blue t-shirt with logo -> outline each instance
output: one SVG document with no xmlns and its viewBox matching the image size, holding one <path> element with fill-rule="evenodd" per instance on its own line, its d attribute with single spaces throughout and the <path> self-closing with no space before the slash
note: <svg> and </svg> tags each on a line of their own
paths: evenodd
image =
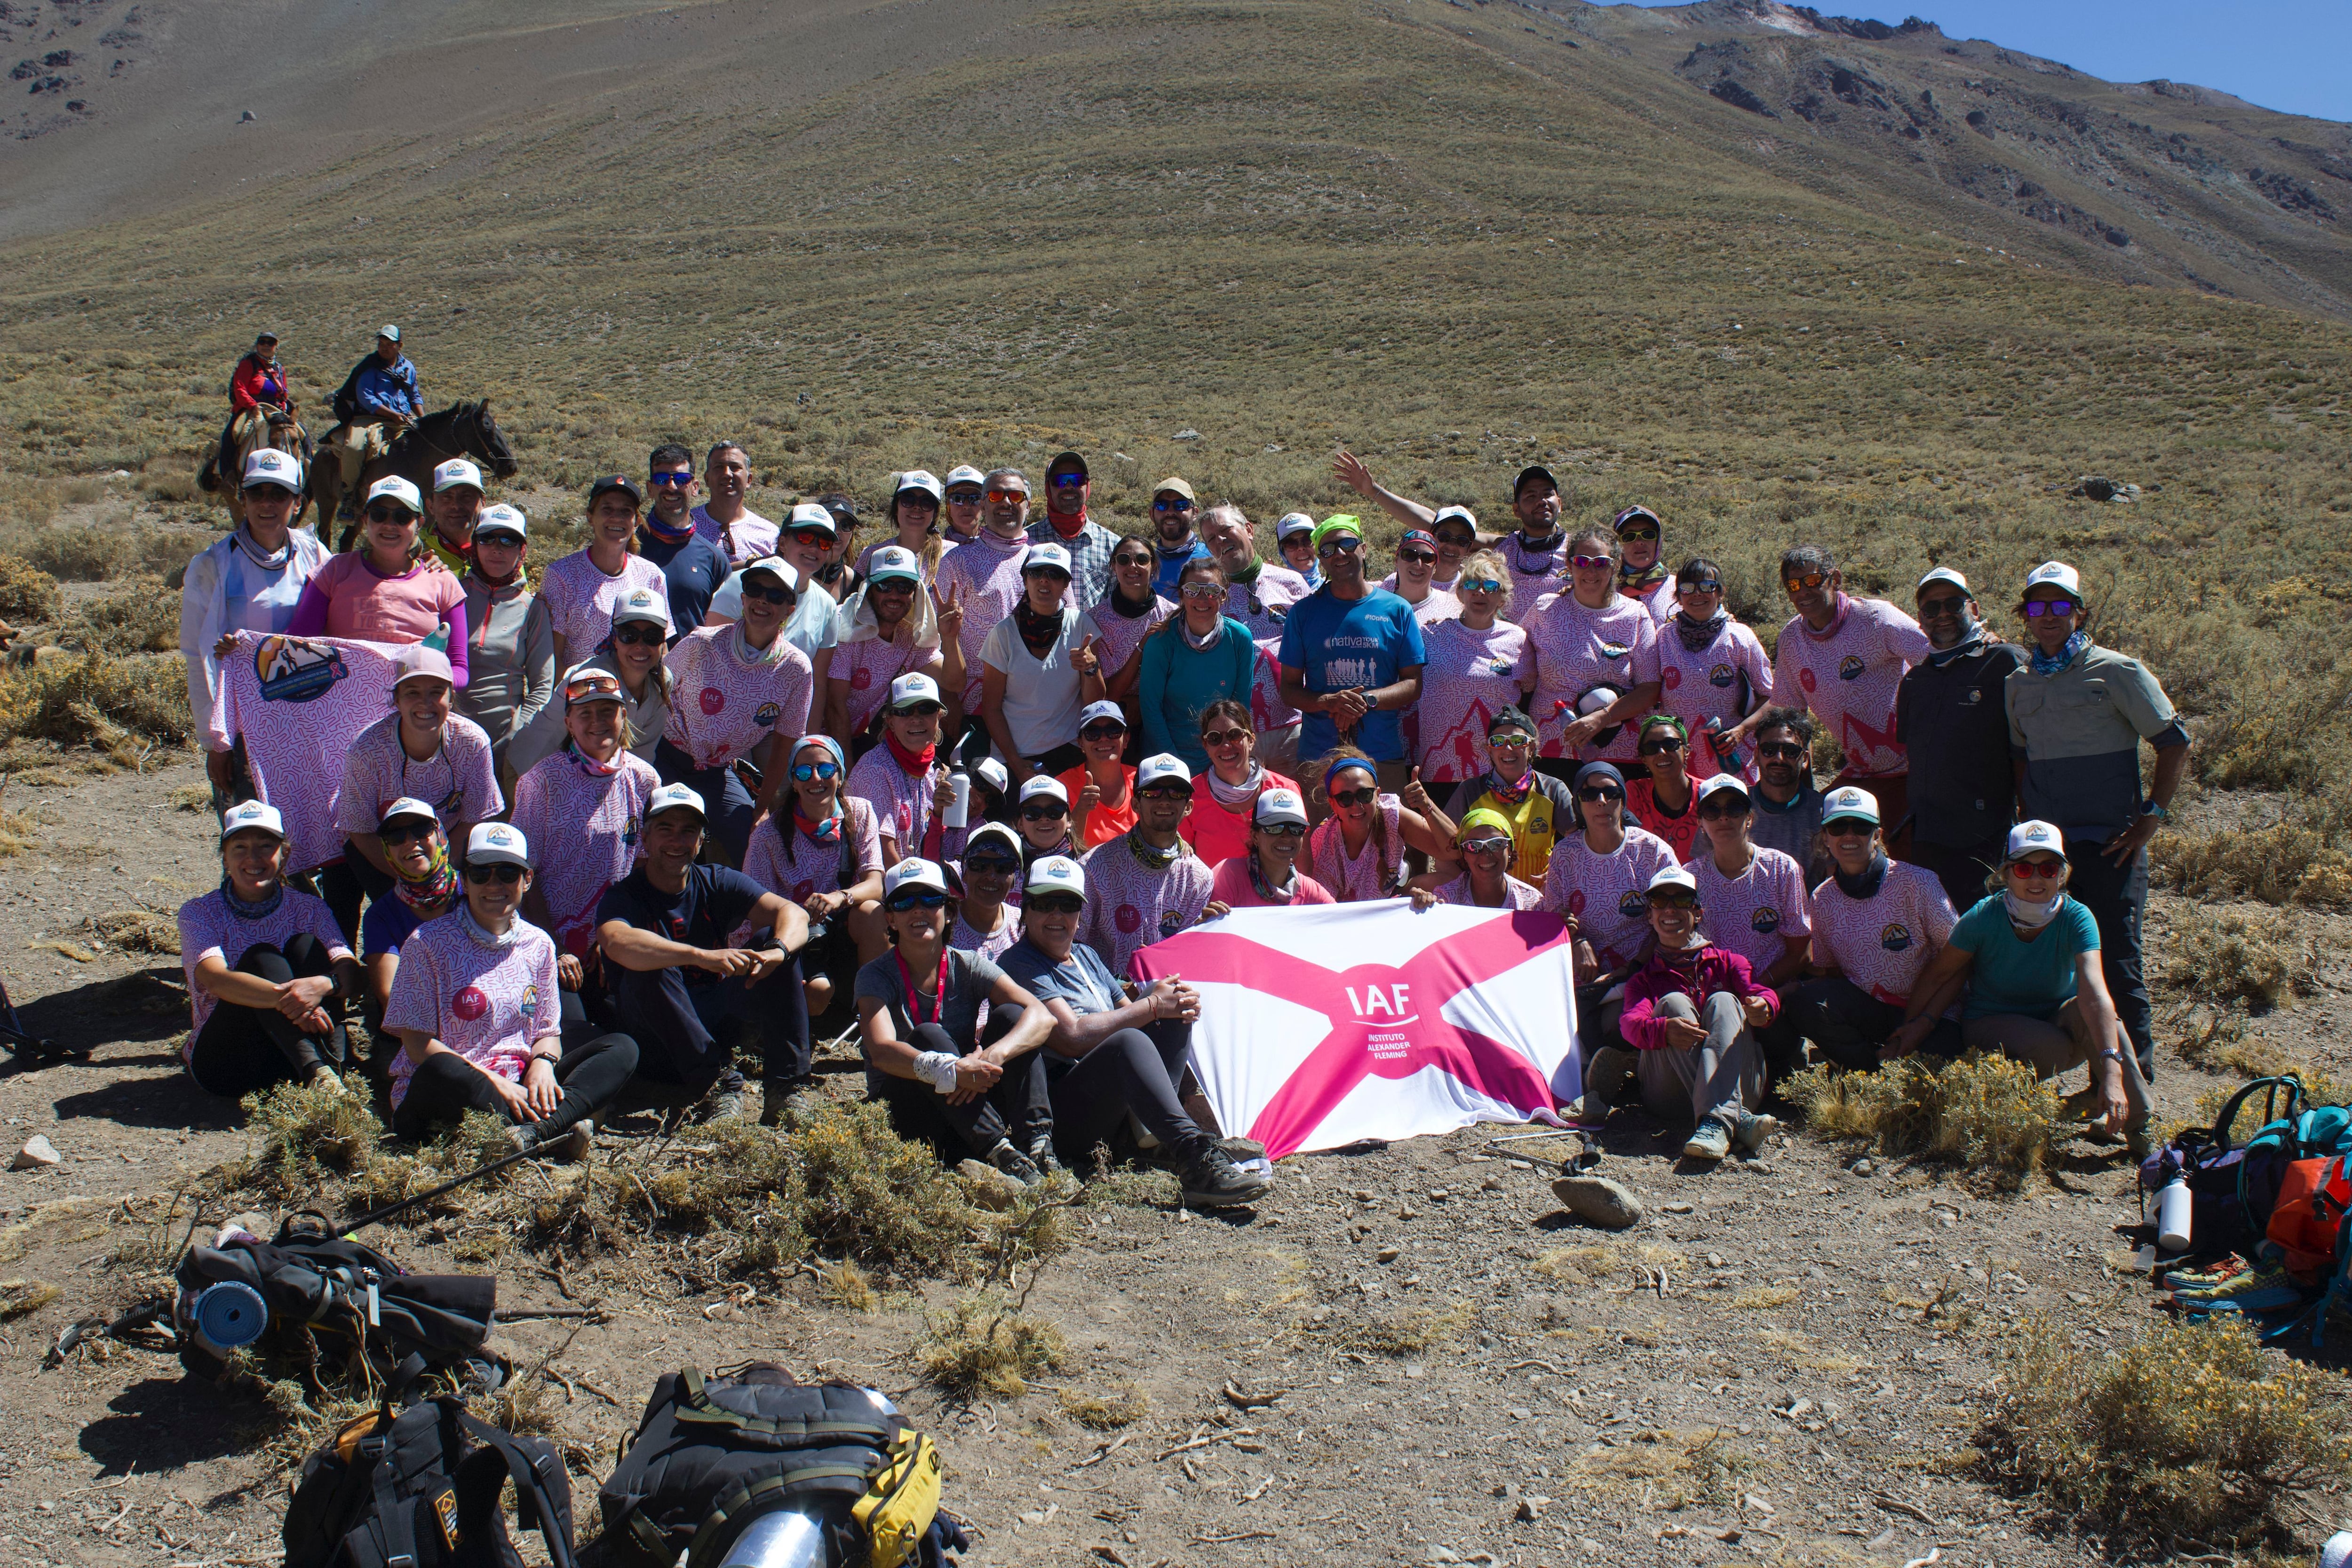
<svg viewBox="0 0 2352 1568">
<path fill-rule="evenodd" d="M 1427 662 L 1421 630 L 1412 605 L 1396 595 L 1373 587 L 1355 601 L 1339 598 L 1326 587 L 1291 605 L 1284 626 L 1278 662 L 1303 670 L 1306 687 L 1318 693 L 1383 687 L 1396 681 L 1400 668 L 1421 667 Z M 1405 755 L 1401 711 L 1384 708 L 1366 714 L 1358 723 L 1349 740 L 1376 761 L 1402 761 Z M 1304 760 L 1320 757 L 1341 743 L 1332 715 L 1318 710 L 1303 714 L 1297 754 Z"/>
</svg>

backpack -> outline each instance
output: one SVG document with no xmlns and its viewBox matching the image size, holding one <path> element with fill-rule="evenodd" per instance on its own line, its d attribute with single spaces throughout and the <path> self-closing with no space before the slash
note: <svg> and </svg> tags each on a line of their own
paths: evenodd
<svg viewBox="0 0 2352 1568">
<path fill-rule="evenodd" d="M 2264 1237 L 2287 1167 L 2294 1160 L 2352 1151 L 2352 1112 L 2341 1107 L 2307 1108 L 2300 1078 L 2291 1074 L 2250 1080 L 2226 1101 L 2210 1128 L 2188 1128 L 2142 1163 L 2139 1180 L 2143 1194 L 2159 1192 L 2177 1176 L 2185 1180 L 2192 1197 L 2192 1258 L 2210 1258 L 2234 1251 L 2248 1255 Z M 2230 1139 L 2239 1110 L 2258 1091 L 2265 1094 L 2264 1117 L 2257 1131 L 2240 1146 Z"/>
<path fill-rule="evenodd" d="M 2328 1270 L 2338 1262 L 2339 1239 L 2348 1215 L 2352 1216 L 2352 1157 L 2341 1156 L 2296 1160 L 2287 1165 L 2265 1235 L 2282 1249 L 2286 1268 L 2300 1279 L 2311 1279 Z"/>
<path fill-rule="evenodd" d="M 620 1568 L 716 1568 L 758 1518 L 783 1510 L 812 1518 L 828 1552 L 824 1561 L 884 1568 L 938 1568 L 943 1552 L 966 1546 L 962 1531 L 939 1509 L 943 1462 L 929 1438 L 915 1432 L 878 1393 L 844 1383 L 805 1384 L 773 1364 L 755 1363 L 707 1377 L 694 1367 L 663 1376 L 656 1384 L 639 1427 L 598 1495 L 607 1560 Z"/>
<path fill-rule="evenodd" d="M 541 1534 L 552 1568 L 574 1568 L 571 1490 L 563 1461 L 548 1442 L 508 1433 L 471 1415 L 459 1400 L 444 1395 L 394 1413 L 389 1405 L 351 1422 L 306 1460 L 288 1509 L 282 1532 L 286 1568 L 522 1568 L 499 1506 L 502 1486 L 514 1482 L 518 1521 Z"/>
</svg>

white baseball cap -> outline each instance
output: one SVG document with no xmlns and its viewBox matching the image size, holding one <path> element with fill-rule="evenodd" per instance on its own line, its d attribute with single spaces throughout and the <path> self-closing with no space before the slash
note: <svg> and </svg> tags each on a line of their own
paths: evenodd
<svg viewBox="0 0 2352 1568">
<path fill-rule="evenodd" d="M 1286 823 L 1306 826 L 1307 820 L 1305 805 L 1297 792 L 1288 789 L 1274 788 L 1262 791 L 1255 803 L 1253 820 L 1257 826 Z"/>
<path fill-rule="evenodd" d="M 1698 782 L 1696 796 L 1701 801 L 1715 794 L 1729 793 L 1738 795 L 1744 800 L 1750 799 L 1750 793 L 1744 780 L 1738 773 L 1719 773 Z"/>
<path fill-rule="evenodd" d="M 973 773 L 1001 795 L 1010 785 L 1010 774 L 1004 763 L 992 755 L 982 759 L 972 769 Z"/>
<path fill-rule="evenodd" d="M 425 678 L 434 679 L 454 687 L 454 670 L 446 652 L 419 642 L 404 646 L 394 658 L 394 677 L 392 689 L 396 691 L 401 685 L 413 679 Z"/>
<path fill-rule="evenodd" d="M 1284 515 L 1276 522 L 1275 532 L 1277 541 L 1303 532 L 1311 532 L 1315 525 L 1313 518 L 1305 512 L 1294 511 Z"/>
<path fill-rule="evenodd" d="M 1432 531 L 1448 520 L 1458 520 L 1467 524 L 1475 534 L 1478 525 L 1476 516 L 1468 508 L 1457 505 L 1450 505 L 1436 510 L 1429 526 Z"/>
<path fill-rule="evenodd" d="M 508 823 L 492 822 L 477 825 L 470 830 L 465 859 L 470 864 L 506 863 L 526 868 L 531 865 L 528 842 L 523 833 Z"/>
<path fill-rule="evenodd" d="M 2025 578 L 2024 591 L 2029 592 L 2036 586 L 2055 584 L 2079 598 L 2081 592 L 2080 576 L 2074 567 L 2059 561 L 2049 561 L 2034 568 Z"/>
<path fill-rule="evenodd" d="M 1024 805 L 1030 800 L 1039 796 L 1049 795 L 1067 805 L 1069 800 L 1068 792 L 1057 778 L 1048 774 L 1038 773 L 1033 775 L 1022 784 L 1018 798 L 1020 803 Z"/>
<path fill-rule="evenodd" d="M 463 485 L 480 491 L 486 488 L 479 468 L 470 460 L 461 457 L 449 459 L 436 467 L 432 475 L 433 490 L 436 494 Z"/>
<path fill-rule="evenodd" d="M 1656 872 L 1647 884 L 1646 892 L 1654 894 L 1663 890 L 1678 889 L 1696 894 L 1697 889 L 1696 879 L 1691 871 L 1682 866 L 1668 866 Z"/>
<path fill-rule="evenodd" d="M 401 331 L 396 324 L 387 323 L 380 328 L 378 336 L 398 343 L 402 338 Z"/>
<path fill-rule="evenodd" d="M 666 594 L 653 589 L 639 587 L 631 590 L 615 602 L 611 616 L 612 624 L 617 626 L 625 621 L 643 621 L 657 624 L 667 631 L 673 627 L 673 619 Z"/>
<path fill-rule="evenodd" d="M 303 488 L 302 469 L 296 455 L 273 448 L 262 448 L 249 454 L 245 462 L 241 482 L 241 489 L 250 489 L 259 486 L 278 486 L 299 495 Z"/>
<path fill-rule="evenodd" d="M 1824 823 L 1843 817 L 1863 820 L 1875 826 L 1881 823 L 1879 802 L 1872 793 L 1854 786 L 1842 786 L 1829 792 L 1822 802 L 1822 819 Z"/>
<path fill-rule="evenodd" d="M 1973 596 L 1972 591 L 1964 577 L 1958 572 L 1947 567 L 1938 567 L 1930 571 L 1920 579 L 1915 590 L 1915 599 L 1926 591 L 1930 584 L 1939 582 L 1948 583 L 1957 587 L 1965 595 Z"/>
<path fill-rule="evenodd" d="M 1192 781 L 1188 765 L 1177 755 L 1163 752 L 1144 758 L 1138 765 L 1135 786 L 1139 792 L 1172 778 L 1190 785 Z"/>
<path fill-rule="evenodd" d="M 911 491 L 918 491 L 930 495 L 935 501 L 943 502 L 945 486 L 929 471 L 918 468 L 898 474 L 894 489 L 894 497 Z"/>
<path fill-rule="evenodd" d="M 592 659 L 576 665 L 565 674 L 562 685 L 565 710 L 598 701 L 625 702 L 625 688 L 618 673 L 601 660 Z"/>
<path fill-rule="evenodd" d="M 911 886 L 929 889 L 943 894 L 949 891 L 942 868 L 936 863 L 920 858 L 908 858 L 898 862 L 885 873 L 885 902 L 903 889 Z"/>
<path fill-rule="evenodd" d="M 1045 569 L 1058 570 L 1066 579 L 1072 575 L 1071 559 L 1068 551 L 1060 544 L 1049 542 L 1030 544 L 1021 568 L 1024 574 Z"/>
<path fill-rule="evenodd" d="M 802 587 L 800 573 L 791 564 L 779 556 L 770 555 L 748 563 L 737 575 L 736 586 L 740 596 L 741 586 L 753 573 L 762 573 L 772 576 L 797 597 Z M 829 515 L 826 521 L 830 529 Z"/>
<path fill-rule="evenodd" d="M 785 532 L 805 528 L 821 530 L 829 536 L 838 536 L 838 523 L 833 514 L 823 505 L 813 502 L 800 502 L 793 506 L 784 525 Z"/>
<path fill-rule="evenodd" d="M 985 476 L 982 470 L 968 465 L 961 465 L 951 469 L 943 482 L 943 489 L 967 484 L 985 487 Z"/>
<path fill-rule="evenodd" d="M 485 508 L 476 524 L 473 535 L 478 538 L 486 533 L 507 533 L 524 540 L 528 539 L 529 525 L 527 516 L 521 510 L 502 501 Z"/>
<path fill-rule="evenodd" d="M 1123 729 L 1129 725 L 1123 710 L 1117 701 L 1103 700 L 1086 705 L 1080 715 L 1078 727 L 1081 732 L 1089 725 L 1098 721 L 1107 720 L 1118 723 Z"/>
<path fill-rule="evenodd" d="M 891 682 L 887 707 L 893 710 L 924 702 L 941 704 L 941 699 L 937 682 L 929 676 L 918 672 L 909 672 L 897 678 Z"/>
<path fill-rule="evenodd" d="M 371 486 L 365 497 L 365 504 L 371 504 L 380 499 L 389 498 L 399 502 L 413 513 L 421 514 L 423 510 L 421 494 L 412 481 L 398 476 L 386 476 Z"/>
<path fill-rule="evenodd" d="M 1593 688 L 1580 697 L 1575 705 L 1579 714 L 1587 716 L 1603 710 L 1619 700 L 1622 694 L 1612 686 L 1601 685 Z"/>
<path fill-rule="evenodd" d="M 700 794 L 684 784 L 670 784 L 656 788 L 648 798 L 644 813 L 644 819 L 648 822 L 656 816 L 672 809 L 690 809 L 699 817 L 708 817 L 704 799 Z"/>
<path fill-rule="evenodd" d="M 888 545 L 878 549 L 868 558 L 867 577 L 870 584 L 887 579 L 901 579 L 919 585 L 921 574 L 918 559 L 911 552 L 898 545 Z"/>
<path fill-rule="evenodd" d="M 1076 861 L 1067 857 L 1056 855 L 1041 858 L 1029 868 L 1024 885 L 1025 893 L 1061 892 L 1075 894 L 1083 900 L 1087 896 L 1087 884 L 1083 870 Z"/>
<path fill-rule="evenodd" d="M 2021 823 L 2012 827 L 2007 837 L 2005 858 L 2013 860 L 2032 852 L 2045 852 L 2063 857 L 2065 852 L 2062 832 L 2053 824 L 2036 819 Z"/>
<path fill-rule="evenodd" d="M 967 859 L 983 839 L 1000 841 L 1007 852 L 1018 857 L 1024 852 L 1024 846 L 1018 832 L 1011 825 L 999 822 L 983 822 L 971 829 L 965 841 L 964 853 Z"/>
<path fill-rule="evenodd" d="M 222 817 L 220 838 L 223 842 L 237 832 L 251 829 L 261 830 L 282 841 L 286 837 L 281 813 L 276 807 L 259 800 L 248 800 L 230 807 Z"/>
<path fill-rule="evenodd" d="M 403 796 L 383 808 L 379 817 L 379 829 L 394 821 L 404 818 L 420 818 L 425 820 L 438 822 L 437 813 L 433 806 L 418 798 Z"/>
</svg>

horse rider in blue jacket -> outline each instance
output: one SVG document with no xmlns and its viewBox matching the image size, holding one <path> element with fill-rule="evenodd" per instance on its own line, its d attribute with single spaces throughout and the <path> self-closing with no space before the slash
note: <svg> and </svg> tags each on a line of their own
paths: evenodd
<svg viewBox="0 0 2352 1568">
<path fill-rule="evenodd" d="M 356 364 L 332 401 L 340 424 L 325 437 L 326 452 L 332 452 L 342 468 L 345 487 L 354 486 L 369 459 L 388 450 L 393 439 L 424 413 L 415 367 L 402 351 L 400 328 L 387 323 L 379 332 L 373 351 Z"/>
</svg>

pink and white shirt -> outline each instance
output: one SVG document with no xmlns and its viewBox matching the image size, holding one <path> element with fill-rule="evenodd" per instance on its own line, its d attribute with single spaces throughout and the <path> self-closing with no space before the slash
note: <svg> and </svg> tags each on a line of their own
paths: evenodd
<svg viewBox="0 0 2352 1568">
<path fill-rule="evenodd" d="M 1907 862 L 1890 861 L 1878 893 L 1865 900 L 1853 898 L 1838 888 L 1834 875 L 1815 887 L 1812 895 L 1812 942 L 1817 955 L 1834 964 L 1846 979 L 1888 1005 L 1905 1005 L 1920 973 L 1948 938 L 1958 918 L 1937 876 Z"/>
<path fill-rule="evenodd" d="M 924 841 L 932 819 L 935 792 L 946 771 L 936 760 L 922 774 L 910 776 L 901 766 L 887 742 L 871 748 L 851 769 L 845 792 L 870 804 L 876 811 L 878 837 L 894 842 L 901 858 L 915 857 L 934 858 L 927 854 Z M 962 834 L 955 834 L 960 850 Z"/>
<path fill-rule="evenodd" d="M 400 715 L 393 711 L 359 732 L 346 754 L 335 824 L 343 834 L 375 834 L 383 811 L 395 801 L 408 796 L 431 805 L 454 846 L 458 827 L 497 818 L 506 803 L 497 781 L 491 744 L 485 731 L 472 721 L 454 713 L 446 720 L 436 753 L 421 762 L 410 758 L 399 737 Z"/>
<path fill-rule="evenodd" d="M 1097 638 L 1100 667 L 1107 679 L 1117 676 L 1136 654 L 1145 637 L 1176 614 L 1177 605 L 1166 598 L 1155 595 L 1152 605 L 1143 615 L 1130 617 L 1111 607 L 1107 598 L 1082 614 L 1081 633 Z"/>
<path fill-rule="evenodd" d="M 967 952 L 995 962 L 1020 940 L 1022 927 L 1017 910 L 1009 905 L 1003 908 L 1002 923 L 994 932 L 982 932 L 967 922 L 959 903 L 955 908 L 947 935 L 947 947 Z M 977 1029 L 985 1029 L 987 1004 L 983 1003 L 982 1016 Z"/>
<path fill-rule="evenodd" d="M 1080 862 L 1087 877 L 1087 899 L 1079 938 L 1099 954 L 1114 976 L 1128 977 L 1130 959 L 1138 951 L 1196 924 L 1210 900 L 1214 872 L 1189 849 L 1163 871 L 1140 863 L 1123 834 L 1091 849 Z"/>
<path fill-rule="evenodd" d="M 1509 596 L 1502 618 L 1523 623 L 1541 597 L 1555 591 L 1565 591 L 1565 574 L 1567 570 L 1567 540 L 1565 531 L 1556 534 L 1550 549 L 1529 549 L 1522 534 L 1516 530 L 1502 536 L 1495 547 L 1505 562 L 1508 577 Z"/>
<path fill-rule="evenodd" d="M 606 575 L 583 549 L 550 563 L 542 571 L 537 594 L 549 609 L 552 632 L 563 641 L 566 658 L 576 664 L 604 643 L 611 631 L 613 606 L 625 595 L 640 587 L 666 595 L 667 584 L 660 566 L 635 553 L 627 556 L 618 575 Z"/>
<path fill-rule="evenodd" d="M 561 1032 L 556 945 L 545 931 L 518 920 L 513 942 L 503 947 L 488 946 L 471 934 L 465 909 L 421 924 L 404 943 L 383 1020 L 384 1029 L 424 1031 L 487 1072 L 520 1084 L 528 1068 L 533 1041 Z M 396 1109 L 404 1099 L 416 1067 L 404 1044 L 391 1062 L 391 1104 Z"/>
<path fill-rule="evenodd" d="M 845 684 L 847 721 L 852 734 L 865 731 L 887 702 L 890 683 L 903 674 L 925 669 L 939 652 L 937 645 L 919 646 L 910 635 L 896 641 L 875 637 L 839 642 L 833 650 L 828 679 Z"/>
<path fill-rule="evenodd" d="M 1675 575 L 1670 572 L 1663 581 L 1643 591 L 1628 593 L 1620 588 L 1620 597 L 1642 606 L 1660 626 L 1664 626 L 1676 616 L 1679 608 L 1675 594 Z"/>
<path fill-rule="evenodd" d="M 1456 596 L 1433 582 L 1429 592 L 1418 602 L 1411 602 L 1416 622 L 1425 629 L 1436 623 L 1461 616 L 1462 606 Z M 1376 584 L 1381 589 L 1402 596 L 1399 590 L 1396 576 L 1392 574 Z"/>
<path fill-rule="evenodd" d="M 1579 933 L 1590 942 L 1604 968 L 1616 969 L 1632 963 L 1650 934 L 1646 889 L 1653 876 L 1677 863 L 1665 842 L 1637 827 L 1627 826 L 1618 849 L 1605 856 L 1591 850 L 1582 833 L 1564 834 L 1553 850 L 1544 886 L 1544 907 L 1578 921 Z"/>
<path fill-rule="evenodd" d="M 1773 703 L 1810 710 L 1843 746 L 1847 762 L 1842 778 L 1907 774 L 1907 752 L 1895 737 L 1895 710 L 1898 686 L 1908 668 L 1927 658 L 1933 646 L 1912 617 L 1885 600 L 1853 598 L 1840 595 L 1839 612 L 1827 633 L 1813 634 L 1801 616 L 1792 617 L 1782 628 L 1774 658 Z"/>
<path fill-rule="evenodd" d="M 772 816 L 752 835 L 744 858 L 742 872 L 763 889 L 793 903 L 801 903 L 816 894 L 842 890 L 842 842 L 819 842 L 796 826 L 789 804 L 781 816 Z M 846 795 L 842 802 L 845 817 L 843 831 L 852 845 L 853 883 L 882 869 L 876 810 L 866 800 Z"/>
<path fill-rule="evenodd" d="M 325 948 L 331 961 L 353 957 L 324 900 L 293 889 L 285 889 L 278 908 L 266 917 L 248 920 L 231 910 L 218 889 L 183 903 L 176 915 L 184 968 L 192 1010 L 192 1031 L 201 1032 L 218 1002 L 195 984 L 197 965 L 207 956 L 218 956 L 234 971 L 252 947 L 266 944 L 281 950 L 298 935 L 309 933 Z M 194 1051 L 194 1032 L 183 1047 L 184 1059 Z"/>
<path fill-rule="evenodd" d="M 1506 903 L 1501 907 L 1518 911 L 1535 911 L 1544 909 L 1545 895 L 1541 890 L 1514 876 L 1506 874 Z M 1469 871 L 1465 872 L 1435 889 L 1434 895 L 1441 903 L 1465 907 L 1478 907 L 1473 896 Z"/>
<path fill-rule="evenodd" d="M 722 523 L 709 513 L 706 505 L 698 505 L 689 514 L 696 534 L 719 546 L 728 558 L 730 566 L 739 570 L 751 561 L 775 554 L 781 536 L 780 525 L 746 507 L 732 523 Z"/>
<path fill-rule="evenodd" d="M 1425 629 L 1422 691 L 1414 713 L 1418 722 L 1418 754 L 1424 783 L 1455 783 L 1478 776 L 1490 766 L 1486 740 L 1487 724 L 1496 711 L 1523 702 L 1522 685 L 1535 680 L 1536 666 L 1533 644 L 1523 627 L 1500 620 L 1481 632 L 1454 618 Z"/>
<path fill-rule="evenodd" d="M 1278 661 L 1281 637 L 1289 608 L 1312 592 L 1303 575 L 1279 563 L 1264 563 L 1253 583 L 1229 585 L 1225 615 L 1245 625 L 1255 647 L 1250 700 L 1253 731 L 1262 735 L 1297 723 L 1300 715 L 1281 698 Z"/>
<path fill-rule="evenodd" d="M 1775 679 L 1769 658 L 1751 627 L 1727 617 L 1725 626 L 1703 649 L 1688 649 L 1674 624 L 1662 625 L 1657 638 L 1662 710 L 1683 719 L 1696 738 L 1713 718 L 1727 731 L 1744 720 L 1756 697 L 1770 693 Z"/>
<path fill-rule="evenodd" d="M 1021 572 L 1030 545 L 1025 534 L 1008 542 L 985 528 L 973 540 L 950 551 L 941 561 L 937 571 L 937 595 L 943 605 L 950 595 L 961 595 L 962 613 L 959 637 L 966 675 L 963 700 L 967 714 L 977 714 L 982 692 L 982 647 L 995 626 L 1011 616 L 1024 592 Z"/>
<path fill-rule="evenodd" d="M 1538 724 L 1541 756 L 1562 757 L 1562 733 L 1576 715 L 1577 700 L 1596 686 L 1605 685 L 1622 693 L 1661 678 L 1657 625 L 1638 604 L 1615 595 L 1601 609 L 1588 608 L 1565 590 L 1540 597 L 1521 620 L 1535 650 L 1536 679 L 1531 712 Z M 1633 724 L 1623 725 L 1606 748 L 1582 747 L 1577 754 L 1580 760 L 1630 761 L 1636 755 L 1637 737 Z"/>
<path fill-rule="evenodd" d="M 1685 864 L 1697 880 L 1702 926 L 1709 943 L 1743 956 L 1759 977 L 1785 955 L 1787 940 L 1806 938 L 1811 931 L 1811 900 L 1803 885 L 1803 871 L 1791 858 L 1776 849 L 1756 848 L 1747 868 L 1737 878 L 1727 878 L 1717 868 L 1712 849 L 1702 844 L 1696 856 Z"/>
<path fill-rule="evenodd" d="M 596 909 L 604 892 L 627 875 L 638 858 L 640 824 L 645 805 L 660 782 L 654 767 L 630 752 L 620 752 L 609 768 L 567 748 L 541 760 L 517 782 L 512 823 L 531 847 L 535 861 L 533 888 L 546 901 L 553 938 L 563 950 L 583 957 L 594 943 Z"/>
<path fill-rule="evenodd" d="M 1309 835 L 1307 871 L 1339 902 L 1370 901 L 1391 897 L 1402 879 L 1401 864 L 1404 847 L 1401 830 L 1402 804 L 1398 796 L 1383 793 L 1376 797 L 1381 832 L 1368 835 L 1362 850 L 1351 858 L 1347 850 L 1343 830 L 1336 815 L 1327 819 Z"/>
<path fill-rule="evenodd" d="M 796 737 L 805 732 L 814 681 L 807 656 L 780 632 L 772 646 L 751 660 L 744 658 L 739 627 L 730 625 L 700 628 L 688 634 L 667 655 L 673 686 L 666 739 L 689 755 L 698 769 L 714 767 L 750 754 L 773 734 Z"/>
</svg>

